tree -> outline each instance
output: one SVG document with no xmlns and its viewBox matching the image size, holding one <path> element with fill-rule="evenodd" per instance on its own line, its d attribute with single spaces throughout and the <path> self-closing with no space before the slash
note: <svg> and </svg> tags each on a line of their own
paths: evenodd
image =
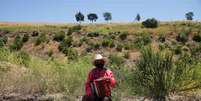
<svg viewBox="0 0 201 101">
<path fill-rule="evenodd" d="M 84 15 L 80 12 L 79 12 L 75 14 L 76 21 L 80 23 L 83 21 L 84 21 Z"/>
<path fill-rule="evenodd" d="M 140 21 L 141 19 L 141 17 L 139 13 L 138 13 L 135 19 L 136 21 Z"/>
<path fill-rule="evenodd" d="M 108 22 L 110 20 L 112 20 L 112 16 L 110 12 L 107 12 L 103 13 L 104 20 Z"/>
<path fill-rule="evenodd" d="M 194 13 L 193 12 L 189 12 L 185 14 L 187 20 L 193 20 Z"/>
<path fill-rule="evenodd" d="M 158 21 L 154 18 L 150 18 L 152 19 L 148 19 L 142 22 L 142 25 L 147 28 L 157 28 L 158 26 Z"/>
<path fill-rule="evenodd" d="M 95 20 L 95 23 L 98 18 L 97 14 L 93 13 L 91 13 L 87 15 L 88 19 L 89 20 L 93 23 Z"/>
</svg>

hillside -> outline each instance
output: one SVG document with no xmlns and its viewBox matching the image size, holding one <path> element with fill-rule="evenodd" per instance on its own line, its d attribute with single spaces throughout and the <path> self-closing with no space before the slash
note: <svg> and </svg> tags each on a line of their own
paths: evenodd
<svg viewBox="0 0 201 101">
<path fill-rule="evenodd" d="M 177 22 L 161 22 L 157 28 L 146 28 L 142 27 L 141 23 L 131 23 L 123 24 L 119 23 L 97 24 L 84 24 L 80 26 L 76 24 L 71 24 L 67 25 L 63 24 L 42 24 L 18 23 L 20 24 L 12 23 L 1 23 L 0 26 L 0 100 L 11 99 L 23 99 L 28 100 L 32 99 L 43 100 L 55 100 L 57 95 L 64 100 L 70 100 L 74 101 L 84 94 L 84 84 L 89 70 L 93 68 L 92 64 L 92 58 L 96 53 L 100 53 L 107 57 L 107 67 L 114 72 L 118 83 L 112 95 L 116 101 L 118 100 L 125 101 L 129 99 L 139 99 L 145 96 L 149 96 L 148 91 L 140 86 L 135 84 L 136 80 L 135 75 L 140 61 L 142 60 L 144 48 L 149 47 L 156 53 L 168 52 L 172 53 L 173 65 L 177 66 L 178 63 L 181 63 L 185 71 L 180 70 L 180 73 L 184 73 L 186 75 L 180 75 L 182 83 L 178 81 L 177 85 L 170 89 L 175 91 L 168 91 L 173 95 L 172 100 L 181 99 L 185 100 L 200 99 L 201 69 L 201 22 L 183 21 L 179 21 Z M 188 61 L 183 62 L 184 56 L 187 56 Z M 188 69 L 192 67 L 194 69 Z"/>
</svg>

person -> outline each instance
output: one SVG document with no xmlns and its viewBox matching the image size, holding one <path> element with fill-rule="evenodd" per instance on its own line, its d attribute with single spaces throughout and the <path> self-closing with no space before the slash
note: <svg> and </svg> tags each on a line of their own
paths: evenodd
<svg viewBox="0 0 201 101">
<path fill-rule="evenodd" d="M 87 80 L 85 84 L 85 87 L 86 95 L 84 96 L 82 101 L 112 101 L 111 96 L 111 89 L 115 87 L 116 81 L 113 75 L 113 72 L 105 67 L 106 60 L 105 62 L 105 60 L 101 54 L 96 54 L 94 59 L 93 64 L 96 67 L 89 72 Z M 93 83 L 96 82 L 98 83 Z"/>
</svg>

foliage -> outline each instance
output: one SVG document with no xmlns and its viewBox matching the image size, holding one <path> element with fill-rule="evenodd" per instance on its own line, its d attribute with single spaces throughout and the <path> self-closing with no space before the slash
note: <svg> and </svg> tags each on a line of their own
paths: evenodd
<svg viewBox="0 0 201 101">
<path fill-rule="evenodd" d="M 80 12 L 79 12 L 75 14 L 76 21 L 80 23 L 83 21 L 84 21 L 84 15 Z"/>
<path fill-rule="evenodd" d="M 54 40 L 59 42 L 64 40 L 65 36 L 65 32 L 64 31 L 60 31 L 60 32 L 55 34 L 54 39 Z"/>
<path fill-rule="evenodd" d="M 24 43 L 28 41 L 30 37 L 29 38 L 29 34 L 24 34 L 22 40 Z"/>
<path fill-rule="evenodd" d="M 75 49 L 71 48 L 69 48 L 65 50 L 64 51 L 64 52 L 67 56 L 69 61 L 70 60 L 77 60 L 78 58 L 78 53 Z"/>
<path fill-rule="evenodd" d="M 20 51 L 17 55 L 17 59 L 18 59 L 20 64 L 25 65 L 27 67 L 29 65 L 30 57 L 28 53 L 24 51 Z"/>
<path fill-rule="evenodd" d="M 150 42 L 151 44 L 152 39 L 150 33 L 142 32 L 144 33 L 140 33 L 140 34 L 136 39 L 135 41 L 134 39 L 134 43 L 136 47 L 140 48 L 144 46 L 149 44 Z"/>
<path fill-rule="evenodd" d="M 6 44 L 7 40 L 4 38 L 8 38 L 6 37 L 0 37 L 0 48 L 1 48 Z"/>
<path fill-rule="evenodd" d="M 61 42 L 60 43 L 58 48 L 61 52 L 66 53 L 64 51 L 68 49 L 70 47 L 71 47 L 73 40 L 74 39 L 70 36 L 69 36 L 66 38 Z"/>
<path fill-rule="evenodd" d="M 99 35 L 99 33 L 97 32 L 90 32 L 86 35 L 89 37 L 98 37 Z"/>
<path fill-rule="evenodd" d="M 166 37 L 164 33 L 160 33 L 158 36 L 158 41 L 163 43 L 164 41 L 165 43 Z"/>
<path fill-rule="evenodd" d="M 10 45 L 10 49 L 13 50 L 20 50 L 23 46 L 23 42 L 21 37 L 19 36 L 21 35 L 17 35 L 14 40 L 14 42 Z"/>
<path fill-rule="evenodd" d="M 110 63 L 111 65 L 122 66 L 124 62 L 124 61 L 123 57 L 119 56 L 116 54 L 110 54 L 109 57 Z"/>
<path fill-rule="evenodd" d="M 120 44 L 117 44 L 116 50 L 120 52 L 122 51 L 123 47 L 123 45 L 119 43 Z"/>
<path fill-rule="evenodd" d="M 186 19 L 189 20 L 193 20 L 194 13 L 193 12 L 189 12 L 185 14 Z"/>
<path fill-rule="evenodd" d="M 32 34 L 33 38 L 34 37 L 39 35 L 39 32 L 37 31 L 33 31 Z"/>
<path fill-rule="evenodd" d="M 157 28 L 158 26 L 158 21 L 154 18 L 150 18 L 152 19 L 148 19 L 142 22 L 142 25 L 146 28 Z"/>
<path fill-rule="evenodd" d="M 104 13 L 103 14 L 104 20 L 107 21 L 112 20 L 112 16 L 110 12 L 106 12 Z"/>
<path fill-rule="evenodd" d="M 95 20 L 95 23 L 98 18 L 97 14 L 93 13 L 91 13 L 87 15 L 89 21 L 90 20 L 92 22 L 94 22 Z"/>
<path fill-rule="evenodd" d="M 186 43 L 188 40 L 188 33 L 186 32 L 182 32 L 178 34 L 176 38 L 177 41 L 179 42 Z"/>
<path fill-rule="evenodd" d="M 135 20 L 140 21 L 141 17 L 140 14 L 137 14 Z"/>
<path fill-rule="evenodd" d="M 35 44 L 36 46 L 41 44 L 42 43 L 47 41 L 47 37 L 45 33 L 41 33 L 37 38 Z"/>
<path fill-rule="evenodd" d="M 194 34 L 192 39 L 197 42 L 201 42 L 201 31 L 200 33 L 196 33 Z"/>
<path fill-rule="evenodd" d="M 104 39 L 102 42 L 102 46 L 104 47 L 108 47 L 112 48 L 115 47 L 115 44 L 113 40 L 109 39 Z"/>
<path fill-rule="evenodd" d="M 121 40 L 125 40 L 127 38 L 128 34 L 128 32 L 124 32 L 120 34 L 119 37 Z"/>
</svg>

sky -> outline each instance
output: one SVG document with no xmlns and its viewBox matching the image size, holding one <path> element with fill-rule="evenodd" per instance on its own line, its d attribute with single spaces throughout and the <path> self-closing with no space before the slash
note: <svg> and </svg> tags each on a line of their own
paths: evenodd
<svg viewBox="0 0 201 101">
<path fill-rule="evenodd" d="M 138 12 L 141 16 L 143 20 L 154 17 L 155 18 L 162 21 L 166 21 L 185 20 L 185 13 L 192 11 L 195 14 L 194 19 L 201 21 L 201 0 L 0 0 L 0 21 L 17 22 L 49 22 L 68 23 L 72 23 L 76 22 L 75 15 L 78 11 L 82 12 L 85 16 L 85 22 L 89 22 L 87 19 L 86 15 L 90 13 L 96 13 L 99 18 L 96 22 L 104 22 L 103 15 L 104 12 L 112 12 L 112 22 L 133 22 Z"/>
</svg>

